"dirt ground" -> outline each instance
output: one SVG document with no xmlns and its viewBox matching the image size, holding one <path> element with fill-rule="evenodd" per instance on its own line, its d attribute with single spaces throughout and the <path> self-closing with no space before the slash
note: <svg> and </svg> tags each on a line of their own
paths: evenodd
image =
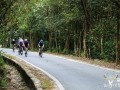
<svg viewBox="0 0 120 90">
<path fill-rule="evenodd" d="M 27 86 L 23 79 L 21 78 L 20 74 L 16 69 L 16 68 L 10 65 L 5 65 L 6 71 L 7 85 L 7 86 L 6 90 L 30 90 Z"/>
</svg>

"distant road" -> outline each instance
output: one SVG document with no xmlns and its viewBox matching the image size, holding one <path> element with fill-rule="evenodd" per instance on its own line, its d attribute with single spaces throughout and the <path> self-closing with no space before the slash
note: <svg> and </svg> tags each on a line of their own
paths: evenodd
<svg viewBox="0 0 120 90">
<path fill-rule="evenodd" d="M 16 55 L 14 56 L 19 57 L 32 64 L 44 70 L 57 79 L 62 85 L 65 89 L 66 90 L 120 90 L 120 72 L 110 70 L 102 68 L 92 65 L 82 63 L 74 62 L 76 61 L 71 61 L 67 59 L 60 57 L 56 57 L 55 55 L 43 54 L 43 58 L 40 58 L 36 52 L 28 52 L 28 57 L 25 57 L 23 54 L 22 56 L 18 55 L 17 51 L 13 52 L 12 51 L 11 49 L 1 49 L 11 55 Z M 118 77 L 115 81 L 115 74 L 118 74 Z M 105 80 L 104 75 L 108 76 L 107 77 Z M 110 85 L 111 82 L 111 87 Z M 115 82 L 112 82 L 113 81 Z"/>
</svg>

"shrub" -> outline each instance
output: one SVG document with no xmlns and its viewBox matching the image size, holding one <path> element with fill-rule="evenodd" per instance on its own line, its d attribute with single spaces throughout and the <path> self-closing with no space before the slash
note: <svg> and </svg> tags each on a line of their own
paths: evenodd
<svg viewBox="0 0 120 90">
<path fill-rule="evenodd" d="M 1 54 L 1 50 L 0 52 L 0 90 L 4 88 L 6 88 L 7 82 L 6 76 L 4 75 L 6 75 L 5 64 L 3 58 Z"/>
</svg>

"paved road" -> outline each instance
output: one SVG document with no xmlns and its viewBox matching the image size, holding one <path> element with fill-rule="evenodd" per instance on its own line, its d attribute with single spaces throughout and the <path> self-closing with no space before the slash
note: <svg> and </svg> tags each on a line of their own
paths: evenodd
<svg viewBox="0 0 120 90">
<path fill-rule="evenodd" d="M 28 53 L 28 57 L 18 55 L 17 51 L 13 53 L 11 49 L 4 49 L 2 50 L 8 53 L 8 54 L 15 55 L 17 57 L 19 57 L 32 64 L 40 68 L 41 68 L 50 74 L 58 80 L 62 85 L 65 89 L 66 90 L 120 90 L 120 72 L 108 70 L 109 69 L 99 68 L 99 67 L 87 64 L 75 62 L 64 58 L 54 56 L 54 55 L 45 54 L 44 53 L 43 58 L 40 58 L 36 52 L 30 52 Z M 112 87 L 110 87 L 110 82 L 109 80 L 113 80 L 113 75 L 115 78 L 115 74 L 118 74 L 118 78 L 112 84 L 111 83 Z M 106 80 L 104 77 L 105 74 L 109 79 Z M 109 81 L 109 83 L 107 82 Z"/>
</svg>

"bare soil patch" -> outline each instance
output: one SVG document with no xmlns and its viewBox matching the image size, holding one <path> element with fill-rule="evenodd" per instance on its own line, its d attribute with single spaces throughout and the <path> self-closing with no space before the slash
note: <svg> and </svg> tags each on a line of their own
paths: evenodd
<svg viewBox="0 0 120 90">
<path fill-rule="evenodd" d="M 23 79 L 22 78 L 20 74 L 16 69 L 14 66 L 8 65 L 7 64 L 5 65 L 6 71 L 7 85 L 6 89 L 4 90 L 30 90 L 27 86 Z"/>
</svg>

